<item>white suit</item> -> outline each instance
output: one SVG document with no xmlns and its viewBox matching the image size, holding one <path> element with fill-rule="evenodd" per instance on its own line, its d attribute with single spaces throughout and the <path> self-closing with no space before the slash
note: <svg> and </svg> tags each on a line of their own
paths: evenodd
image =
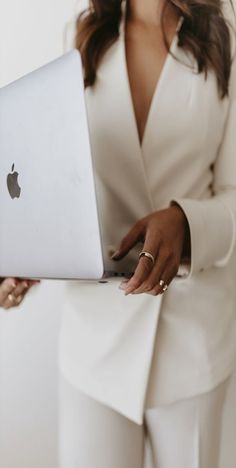
<svg viewBox="0 0 236 468">
<path fill-rule="evenodd" d="M 187 275 L 175 278 L 164 296 L 155 297 L 144 295 L 124 297 L 124 293 L 118 289 L 119 282 L 116 278 L 105 284 L 74 281 L 67 284 L 60 340 L 60 367 L 65 377 L 80 390 L 138 423 L 142 423 L 145 408 L 175 401 L 210 390 L 230 374 L 236 362 L 236 257 L 235 249 L 236 231 L 236 64 L 234 60 L 230 84 L 230 97 L 219 99 L 215 74 L 210 70 L 206 81 L 203 74 L 196 74 L 196 60 L 178 45 L 177 31 L 170 49 L 178 59 L 168 55 L 152 101 L 142 145 L 140 146 L 128 79 L 125 56 L 123 16 L 119 38 L 106 53 L 99 66 L 96 84 L 86 90 L 86 95 L 96 177 L 98 202 L 106 264 L 110 267 L 107 253 L 111 247 L 118 246 L 122 238 L 137 220 L 152 212 L 169 206 L 172 201 L 178 202 L 185 212 L 190 226 L 191 238 L 191 267 Z M 115 268 L 122 272 L 127 264 L 136 267 L 137 249 Z"/>
</svg>

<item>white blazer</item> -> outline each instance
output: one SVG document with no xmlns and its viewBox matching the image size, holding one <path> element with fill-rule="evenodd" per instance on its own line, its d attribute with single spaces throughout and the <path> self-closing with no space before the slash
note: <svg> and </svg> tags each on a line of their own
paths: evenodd
<svg viewBox="0 0 236 468">
<path fill-rule="evenodd" d="M 183 51 L 178 45 L 178 30 L 171 45 L 171 50 L 178 59 L 168 55 L 154 94 L 142 146 L 139 142 L 126 65 L 124 35 L 124 13 L 118 41 L 107 51 L 99 67 L 96 85 L 85 90 L 91 134 L 104 250 L 109 268 L 108 252 L 111 247 L 118 246 L 122 238 L 136 221 L 153 211 L 168 207 L 174 201 L 184 209 L 189 223 L 191 235 L 191 263 L 188 273 L 174 279 L 164 296 L 154 297 L 145 294 L 125 297 L 116 278 L 106 283 L 82 281 L 67 282 L 60 338 L 60 368 L 65 377 L 82 391 L 111 407 L 138 423 L 142 424 L 144 408 L 173 402 L 211 389 L 232 371 L 236 362 L 236 228 L 236 60 L 233 61 L 229 98 L 220 101 L 214 72 L 209 72 L 207 80 L 196 72 L 196 62 L 191 54 Z M 127 263 L 136 266 L 138 248 L 116 267 L 121 272 Z M 232 34 L 234 51 L 236 37 Z M 225 5 L 226 16 L 229 1 Z"/>
</svg>

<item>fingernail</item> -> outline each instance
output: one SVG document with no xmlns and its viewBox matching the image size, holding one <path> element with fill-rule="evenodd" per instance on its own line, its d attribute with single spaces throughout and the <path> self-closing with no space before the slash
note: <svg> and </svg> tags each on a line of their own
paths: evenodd
<svg viewBox="0 0 236 468">
<path fill-rule="evenodd" d="M 115 253 L 110 257 L 114 260 L 118 259 L 118 258 L 120 254 L 120 250 L 119 250 L 115 251 Z"/>
<path fill-rule="evenodd" d="M 125 296 L 129 295 L 133 290 L 133 288 L 127 288 L 125 291 Z"/>
<path fill-rule="evenodd" d="M 26 281 L 24 281 L 23 284 L 24 287 L 27 288 L 29 287 L 29 283 Z"/>
</svg>

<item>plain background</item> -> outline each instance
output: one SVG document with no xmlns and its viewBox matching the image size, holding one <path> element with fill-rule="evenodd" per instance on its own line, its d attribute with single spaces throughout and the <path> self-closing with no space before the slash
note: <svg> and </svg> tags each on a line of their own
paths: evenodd
<svg viewBox="0 0 236 468">
<path fill-rule="evenodd" d="M 43 281 L 41 285 L 34 287 L 20 308 L 7 312 L 0 309 L 0 468 L 58 468 L 57 453 L 57 385 L 58 381 L 57 360 L 57 343 L 64 283 L 59 281 Z M 57 57 L 70 48 L 73 31 L 73 23 L 76 13 L 83 7 L 84 1 L 66 0 L 0 0 L 0 87 Z M 236 377 L 234 381 L 231 390 L 231 400 L 226 410 L 227 434 L 223 446 L 223 455 L 228 454 L 227 466 L 222 463 L 222 468 L 236 468 L 236 449 L 235 445 L 236 429 L 236 406 L 232 398 L 236 390 Z"/>
</svg>

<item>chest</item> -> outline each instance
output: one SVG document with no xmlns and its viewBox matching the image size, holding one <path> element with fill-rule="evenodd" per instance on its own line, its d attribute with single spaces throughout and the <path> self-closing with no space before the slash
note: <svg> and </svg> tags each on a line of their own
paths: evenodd
<svg viewBox="0 0 236 468">
<path fill-rule="evenodd" d="M 135 26 L 127 24 L 125 38 L 125 54 L 128 78 L 134 111 L 140 143 L 142 141 L 149 112 L 155 92 L 158 86 L 159 80 L 167 58 L 168 53 L 165 45 L 161 28 L 154 27 L 147 30 L 141 26 Z M 168 37 L 175 35 L 175 26 L 168 29 Z"/>
</svg>

